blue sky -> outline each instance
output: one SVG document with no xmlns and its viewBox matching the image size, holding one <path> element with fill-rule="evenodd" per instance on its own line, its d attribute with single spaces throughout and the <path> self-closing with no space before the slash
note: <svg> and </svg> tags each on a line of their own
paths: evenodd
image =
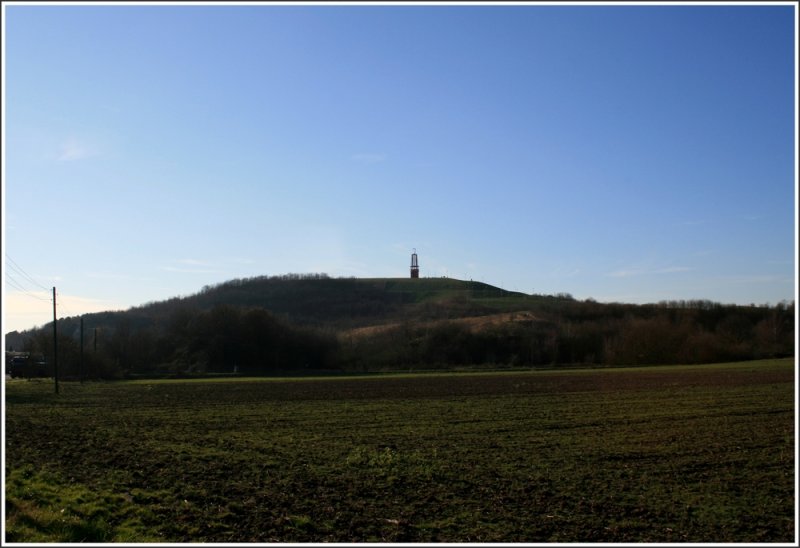
<svg viewBox="0 0 800 548">
<path fill-rule="evenodd" d="M 577 298 L 639 303 L 698 298 L 742 304 L 795 300 L 795 8 L 791 6 L 542 6 L 378 6 L 178 5 L 30 6 L 5 4 L 4 8 L 4 332 L 43 324 L 53 316 L 45 289 L 57 285 L 64 315 L 127 307 L 189 293 L 232 278 L 291 272 L 325 272 L 332 276 L 407 277 L 412 248 L 417 248 L 422 275 L 472 279 L 527 293 L 570 293 Z"/>
</svg>

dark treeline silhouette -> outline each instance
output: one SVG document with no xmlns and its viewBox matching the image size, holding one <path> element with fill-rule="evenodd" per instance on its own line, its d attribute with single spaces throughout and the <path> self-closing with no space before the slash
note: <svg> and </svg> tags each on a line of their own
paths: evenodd
<svg viewBox="0 0 800 548">
<path fill-rule="evenodd" d="M 149 324 L 137 315 L 117 314 L 112 322 L 100 330 L 100 341 L 95 351 L 94 332 L 84 336 L 83 360 L 81 361 L 79 318 L 69 318 L 59 321 L 59 375 L 67 379 L 88 378 L 116 378 L 145 375 L 155 376 L 218 373 L 253 375 L 263 375 L 324 370 L 334 368 L 338 344 L 334 333 L 311 328 L 289 325 L 264 309 L 217 305 L 207 311 L 188 307 L 174 308 L 165 324 Z M 53 356 L 52 329 L 43 328 L 29 333 L 19 350 Z M 46 372 L 53 375 L 52 358 Z"/>
<path fill-rule="evenodd" d="M 373 371 L 410 368 L 423 369 L 465 366 L 526 367 L 570 365 L 631 365 L 705 363 L 794 356 L 794 303 L 756 306 L 725 305 L 706 300 L 670 301 L 647 305 L 579 301 L 564 293 L 552 296 L 508 292 L 486 284 L 448 279 L 333 279 L 324 274 L 291 274 L 234 280 L 204 288 L 197 294 L 148 304 L 125 311 L 86 314 L 81 363 L 79 317 L 59 319 L 59 371 L 64 378 L 117 378 L 141 375 L 242 374 L 252 375 L 293 374 L 327 371 Z M 46 357 L 46 372 L 52 376 L 52 324 L 38 329 L 6 335 L 6 348 Z M 502 315 L 503 321 L 480 321 Z"/>
<path fill-rule="evenodd" d="M 678 309 L 658 306 L 602 305 L 576 302 L 562 305 L 560 315 L 550 312 L 545 319 L 522 319 L 489 326 L 478 330 L 454 321 L 429 323 L 411 322 L 379 332 L 372 336 L 342 341 L 342 355 L 348 367 L 355 369 L 396 368 L 411 366 L 418 368 L 481 364 L 517 366 L 694 364 L 793 356 L 794 352 L 794 306 L 760 307 L 740 307 L 726 306 L 710 309 L 684 308 Z"/>
</svg>

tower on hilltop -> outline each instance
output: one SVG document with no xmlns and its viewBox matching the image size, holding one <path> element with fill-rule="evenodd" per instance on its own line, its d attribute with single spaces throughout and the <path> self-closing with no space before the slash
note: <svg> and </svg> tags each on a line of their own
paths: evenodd
<svg viewBox="0 0 800 548">
<path fill-rule="evenodd" d="M 418 259 L 416 249 L 414 249 L 411 258 L 411 262 L 410 277 L 413 279 L 419 278 L 419 270 Z"/>
</svg>

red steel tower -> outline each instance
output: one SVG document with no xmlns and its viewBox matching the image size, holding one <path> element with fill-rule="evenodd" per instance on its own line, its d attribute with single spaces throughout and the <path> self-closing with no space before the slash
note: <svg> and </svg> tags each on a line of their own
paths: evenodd
<svg viewBox="0 0 800 548">
<path fill-rule="evenodd" d="M 411 266 L 410 275 L 412 279 L 419 278 L 419 269 L 418 260 L 417 256 L 416 249 L 414 249 L 411 258 Z"/>
</svg>

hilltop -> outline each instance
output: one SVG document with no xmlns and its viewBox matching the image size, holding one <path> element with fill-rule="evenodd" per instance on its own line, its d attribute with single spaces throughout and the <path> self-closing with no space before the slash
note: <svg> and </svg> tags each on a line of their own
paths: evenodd
<svg viewBox="0 0 800 548">
<path fill-rule="evenodd" d="M 527 367 L 583 364 L 587 365 L 699 363 L 794 355 L 794 305 L 747 307 L 700 301 L 676 301 L 647 305 L 578 301 L 567 295 L 526 295 L 479 282 L 442 278 L 399 279 L 393 278 L 331 278 L 323 274 L 290 275 L 237 279 L 204 288 L 196 294 L 147 304 L 124 311 L 84 315 L 84 347 L 92 347 L 86 371 L 99 376 L 224 372 L 256 374 L 328 370 L 370 371 L 402 368 L 499 367 Z M 79 317 L 59 319 L 59 355 L 68 370 L 76 372 L 79 353 Z M 52 326 L 6 336 L 7 347 L 52 357 Z M 98 333 L 98 351 L 94 352 L 94 333 Z"/>
<path fill-rule="evenodd" d="M 285 275 L 231 280 L 214 286 L 207 286 L 195 295 L 145 305 L 132 310 L 136 314 L 157 317 L 176 307 L 191 307 L 204 310 L 220 305 L 260 307 L 294 324 L 310 326 L 324 326 L 339 330 L 412 320 L 450 319 L 479 316 L 507 311 L 521 310 L 538 300 L 547 299 L 504 290 L 484 283 L 446 278 L 330 278 L 322 274 L 302 275 Z"/>
<path fill-rule="evenodd" d="M 197 293 L 144 304 L 125 311 L 109 311 L 84 315 L 85 325 L 93 327 L 110 328 L 122 320 L 137 328 L 152 327 L 164 324 L 177 311 L 205 311 L 220 305 L 265 309 L 275 316 L 295 325 L 342 330 L 414 320 L 450 319 L 479 316 L 505 311 L 520 310 L 537 298 L 520 293 L 507 291 L 484 283 L 446 278 L 331 278 L 324 274 L 287 274 L 283 275 L 234 279 L 211 286 L 205 286 Z M 21 346 L 19 334 L 10 333 L 11 346 Z M 75 318 L 65 318 L 59 321 L 71 326 Z M 46 324 L 42 329 L 51 329 L 51 324 Z"/>
</svg>

